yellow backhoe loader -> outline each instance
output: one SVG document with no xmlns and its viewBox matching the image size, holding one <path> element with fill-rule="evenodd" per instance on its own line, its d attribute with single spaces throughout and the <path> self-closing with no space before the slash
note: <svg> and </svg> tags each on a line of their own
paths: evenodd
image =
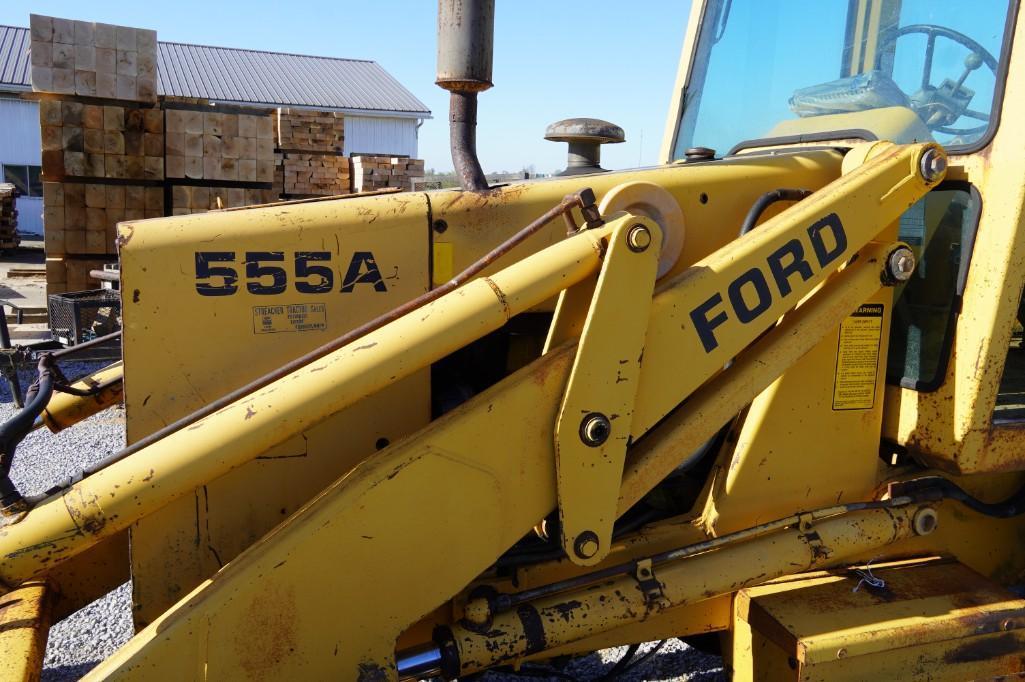
<svg viewBox="0 0 1025 682">
<path fill-rule="evenodd" d="M 599 144 L 623 139 L 617 126 L 590 118 L 560 121 L 548 136 L 571 143 L 568 170 L 554 179 L 489 186 L 474 152 L 477 96 L 491 86 L 492 0 L 440 0 L 438 83 L 451 92 L 452 153 L 463 189 L 294 202 L 120 224 L 123 364 L 72 385 L 60 374 L 60 353 L 42 356 L 38 383 L 23 412 L 1 429 L 4 516 L 0 530 L 0 679 L 36 679 L 49 625 L 131 578 L 136 635 L 88 679 L 450 680 L 612 646 L 675 637 L 720 649 L 734 680 L 978 679 L 1025 672 L 1025 357 L 1017 318 L 1025 273 L 1025 45 L 1018 1 L 848 0 L 694 0 L 658 167 L 612 172 L 600 169 Z M 129 447 L 43 495 L 19 490 L 6 478 L 18 440 L 36 424 L 62 429 L 123 397 Z"/>
</svg>

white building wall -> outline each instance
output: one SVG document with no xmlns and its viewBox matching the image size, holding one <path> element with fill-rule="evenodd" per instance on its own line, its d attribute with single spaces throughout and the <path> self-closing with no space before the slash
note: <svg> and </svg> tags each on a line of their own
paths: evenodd
<svg viewBox="0 0 1025 682">
<path fill-rule="evenodd" d="M 344 119 L 345 127 L 345 137 L 343 149 L 345 155 L 361 154 L 402 155 L 418 159 L 418 146 L 417 129 L 418 119 L 412 118 L 367 117 L 346 115 Z"/>
<path fill-rule="evenodd" d="M 36 102 L 4 97 L 0 94 L 0 164 L 41 165 L 41 144 L 38 105 Z M 42 198 L 21 197 L 17 198 L 18 221 L 19 231 L 43 234 L 42 214 L 43 210 Z"/>
</svg>

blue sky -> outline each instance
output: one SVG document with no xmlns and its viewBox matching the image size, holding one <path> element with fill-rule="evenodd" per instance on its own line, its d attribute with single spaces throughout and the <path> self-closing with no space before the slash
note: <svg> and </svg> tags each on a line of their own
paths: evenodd
<svg viewBox="0 0 1025 682">
<path fill-rule="evenodd" d="M 494 88 L 480 96 L 478 149 L 486 171 L 518 170 L 531 164 L 544 173 L 564 167 L 565 145 L 543 141 L 545 125 L 565 117 L 588 116 L 607 119 L 625 128 L 627 143 L 604 147 L 603 165 L 609 169 L 656 163 L 690 6 L 689 0 L 638 0 L 628 5 L 612 0 L 497 0 Z M 84 2 L 80 0 L 6 0 L 0 3 L 0 23 L 27 27 L 29 12 L 156 29 L 160 40 L 376 60 L 427 105 L 435 115 L 420 130 L 420 154 L 429 166 L 450 170 L 447 122 L 447 93 L 434 85 L 436 0 L 352 0 L 279 2 L 220 0 L 148 0 Z"/>
</svg>

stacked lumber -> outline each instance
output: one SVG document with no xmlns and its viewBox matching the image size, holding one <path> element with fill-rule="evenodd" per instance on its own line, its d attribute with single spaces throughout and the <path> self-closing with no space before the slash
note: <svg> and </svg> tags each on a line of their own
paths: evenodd
<svg viewBox="0 0 1025 682">
<path fill-rule="evenodd" d="M 18 193 L 16 186 L 9 183 L 0 183 L 0 248 L 5 249 L 17 248 L 21 242 L 17 234 L 17 217 L 16 200 Z"/>
<path fill-rule="evenodd" d="M 353 155 L 352 160 L 352 168 L 351 172 L 354 191 L 359 192 L 375 191 L 387 188 L 399 188 L 403 190 L 409 190 L 413 189 L 414 182 L 424 180 L 424 164 L 423 160 L 400 157 L 391 157 L 360 155 Z"/>
<path fill-rule="evenodd" d="M 175 185 L 171 189 L 171 215 L 186 215 L 224 208 L 237 208 L 270 203 L 277 200 L 277 191 L 269 189 Z"/>
<path fill-rule="evenodd" d="M 102 270 L 105 263 L 116 262 L 116 257 L 97 258 L 93 257 L 51 257 L 47 256 L 46 263 L 47 294 L 74 292 L 98 288 L 98 282 L 89 276 L 90 270 Z"/>
<path fill-rule="evenodd" d="M 159 109 L 130 106 L 107 106 L 66 99 L 45 98 L 39 102 L 42 148 L 42 175 L 49 180 L 62 180 L 66 178 L 109 178 L 123 180 L 161 180 L 164 176 L 163 149 L 164 145 L 163 114 Z"/>
<path fill-rule="evenodd" d="M 102 98 L 154 102 L 157 96 L 157 36 L 155 31 L 107 24 L 72 20 L 32 14 L 30 20 L 31 83 L 34 91 Z"/>
<path fill-rule="evenodd" d="M 290 151 L 329 152 L 342 153 L 344 144 L 344 123 L 343 114 L 336 112 L 325 112 L 299 109 L 279 108 L 277 112 L 277 145 L 279 149 Z"/>
<path fill-rule="evenodd" d="M 323 154 L 286 153 L 281 155 L 282 177 L 285 195 L 314 196 L 326 196 L 348 194 L 351 190 L 349 159 L 343 156 Z"/>
<path fill-rule="evenodd" d="M 419 182 L 423 182 L 425 174 L 425 167 L 424 160 L 420 159 L 412 159 L 405 157 L 390 157 L 391 182 L 390 186 L 394 186 L 401 187 L 405 190 L 411 190 L 415 189 L 415 184 Z"/>
<path fill-rule="evenodd" d="M 276 110 L 276 140 L 278 151 L 275 181 L 285 197 L 308 197 L 341 195 L 351 193 L 349 160 L 342 155 L 344 143 L 344 119 L 341 113 L 284 108 Z"/>
<path fill-rule="evenodd" d="M 166 177 L 245 182 L 271 183 L 274 179 L 274 120 L 268 115 L 254 115 L 185 109 L 166 108 Z"/>
<path fill-rule="evenodd" d="M 160 217 L 164 216 L 164 203 L 163 188 L 158 186 L 121 185 L 75 182 L 43 182 L 45 250 L 48 256 L 115 254 L 116 226 L 120 221 Z"/>
</svg>

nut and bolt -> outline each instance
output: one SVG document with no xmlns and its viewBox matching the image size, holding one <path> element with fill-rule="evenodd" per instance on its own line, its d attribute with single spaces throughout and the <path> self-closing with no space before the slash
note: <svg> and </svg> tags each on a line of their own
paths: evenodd
<svg viewBox="0 0 1025 682">
<path fill-rule="evenodd" d="M 592 531 L 584 531 L 578 535 L 574 542 L 574 552 L 579 558 L 586 559 L 593 557 L 597 554 L 599 547 L 599 542 L 597 534 Z"/>
<path fill-rule="evenodd" d="M 925 507 L 916 512 L 913 518 L 913 530 L 917 535 L 922 536 L 930 534 L 936 529 L 938 522 L 938 514 L 933 508 Z"/>
<path fill-rule="evenodd" d="M 946 170 L 947 166 L 947 159 L 944 153 L 936 147 L 929 147 L 922 155 L 920 159 L 920 171 L 923 178 L 928 182 L 933 182 L 940 179 Z"/>
<path fill-rule="evenodd" d="M 886 275 L 888 280 L 894 283 L 907 281 L 913 273 L 916 265 L 916 260 L 913 252 L 908 246 L 900 246 L 892 251 L 889 255 L 887 259 Z"/>
<path fill-rule="evenodd" d="M 584 417 L 581 423 L 580 430 L 580 436 L 583 443 L 590 447 L 597 447 L 604 443 L 608 438 L 611 432 L 611 424 L 608 418 L 604 415 L 600 413 L 590 413 Z"/>
<path fill-rule="evenodd" d="M 631 227 L 627 235 L 627 243 L 630 249 L 635 252 L 643 252 L 651 245 L 651 234 L 647 227 L 639 224 Z"/>
</svg>

